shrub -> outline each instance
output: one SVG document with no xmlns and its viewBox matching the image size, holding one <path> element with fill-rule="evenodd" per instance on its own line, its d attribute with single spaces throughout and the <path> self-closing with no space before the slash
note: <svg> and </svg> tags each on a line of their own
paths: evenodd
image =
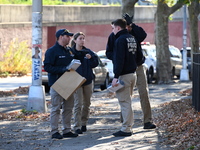
<svg viewBox="0 0 200 150">
<path fill-rule="evenodd" d="M 27 41 L 23 41 L 19 42 L 18 39 L 13 39 L 10 43 L 7 51 L 6 52 L 3 57 L 3 61 L 0 61 L 0 72 L 1 76 L 7 76 L 10 74 L 19 76 L 24 75 L 31 72 L 31 68 L 32 60 L 31 58 L 32 52 L 30 48 L 27 43 Z"/>
</svg>

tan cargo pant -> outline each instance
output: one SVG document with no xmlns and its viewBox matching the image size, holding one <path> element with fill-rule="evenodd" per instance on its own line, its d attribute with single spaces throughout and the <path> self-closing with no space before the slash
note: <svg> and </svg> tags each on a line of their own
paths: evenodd
<svg viewBox="0 0 200 150">
<path fill-rule="evenodd" d="M 75 101 L 74 104 L 74 130 L 81 129 L 81 126 L 86 126 L 89 118 L 90 108 L 91 102 L 91 98 L 93 91 L 93 83 L 91 83 L 91 84 L 83 86 L 77 89 L 77 90 L 74 94 Z"/>
<path fill-rule="evenodd" d="M 64 134 L 71 131 L 71 125 L 72 111 L 74 104 L 74 99 L 73 95 L 71 96 L 66 100 L 61 97 L 53 88 L 50 89 L 51 101 L 51 106 L 52 104 L 50 118 L 51 130 L 51 134 L 53 134 L 57 132 L 59 132 L 58 126 L 59 122 L 60 114 L 60 109 L 62 105 L 62 112 L 61 117 L 62 115 L 63 134 Z"/>
<path fill-rule="evenodd" d="M 136 86 L 137 86 L 140 98 L 141 107 L 143 112 L 143 121 L 144 123 L 151 122 L 152 118 L 151 105 L 150 107 L 149 96 L 149 91 L 147 82 L 146 73 L 145 69 L 143 65 L 141 65 L 137 68 L 136 73 L 137 77 Z"/>
<path fill-rule="evenodd" d="M 118 99 L 121 110 L 121 114 L 123 119 L 121 131 L 126 132 L 132 132 L 133 119 L 132 102 L 131 96 L 132 96 L 133 89 L 135 85 L 136 81 L 136 77 L 137 78 L 135 73 L 133 73 L 129 74 L 123 75 L 119 77 L 119 80 L 122 80 L 124 82 L 125 86 L 121 89 L 116 92 L 116 95 Z"/>
</svg>

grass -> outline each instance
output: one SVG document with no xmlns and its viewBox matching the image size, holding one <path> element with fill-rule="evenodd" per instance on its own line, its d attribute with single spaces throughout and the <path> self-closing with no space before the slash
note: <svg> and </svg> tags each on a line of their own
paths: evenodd
<svg viewBox="0 0 200 150">
<path fill-rule="evenodd" d="M 21 41 L 20 43 L 18 39 L 13 39 L 10 43 L 8 48 L 7 49 L 6 53 L 3 55 L 3 59 L 4 60 L 0 61 L 0 77 L 6 77 L 14 74 L 18 76 L 26 75 L 27 73 L 31 72 L 31 67 L 32 61 L 31 56 L 32 58 L 31 54 L 32 56 L 31 48 L 30 50 L 28 43 L 27 45 L 27 41 Z"/>
</svg>

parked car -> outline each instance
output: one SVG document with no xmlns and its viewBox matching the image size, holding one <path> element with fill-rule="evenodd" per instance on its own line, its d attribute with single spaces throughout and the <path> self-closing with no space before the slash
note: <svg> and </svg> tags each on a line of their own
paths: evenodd
<svg viewBox="0 0 200 150">
<path fill-rule="evenodd" d="M 141 45 L 143 54 L 145 57 L 146 58 L 144 64 L 142 64 L 146 67 L 146 71 L 147 81 L 148 83 L 152 83 L 153 80 L 156 76 L 156 49 L 155 45 L 151 44 L 148 42 L 142 42 Z"/>
<path fill-rule="evenodd" d="M 182 55 L 180 51 L 177 47 L 170 45 L 169 44 L 169 49 L 171 56 L 170 58 L 172 66 L 172 77 L 177 76 L 175 77 L 180 78 L 180 74 L 182 67 Z"/>
<path fill-rule="evenodd" d="M 110 79 L 109 76 L 109 72 L 105 65 L 105 63 L 104 65 L 98 56 L 99 64 L 97 67 L 93 68 L 93 72 L 95 77 L 94 82 L 94 87 L 100 87 L 101 90 L 103 90 L 107 88 L 109 84 Z"/>
<path fill-rule="evenodd" d="M 156 73 L 156 59 L 155 54 L 156 56 L 155 49 L 155 45 L 144 44 L 142 47 L 143 47 L 143 53 L 146 58 L 144 65 L 145 66 L 147 70 L 146 71 L 148 83 L 151 83 Z M 101 50 L 97 52 L 97 54 L 103 63 L 105 63 L 106 66 L 109 72 L 109 75 L 111 81 L 114 77 L 113 69 L 113 65 L 112 61 L 107 58 L 105 52 L 107 51 L 105 50 Z"/>
<path fill-rule="evenodd" d="M 93 72 L 95 77 L 94 78 L 94 88 L 100 88 L 102 90 L 106 89 L 108 87 L 110 79 L 109 78 L 109 74 L 108 70 L 102 62 L 98 56 L 99 64 L 97 67 L 93 68 Z M 47 92 L 48 93 L 50 89 L 50 87 L 48 85 L 48 74 L 44 69 L 43 64 L 42 67 L 42 85 L 46 86 L 45 87 L 45 92 Z"/>
<path fill-rule="evenodd" d="M 147 1 L 149 0 L 138 0 L 137 4 L 138 2 L 138 5 L 155 5 L 154 2 L 153 4 L 151 0 Z"/>
<path fill-rule="evenodd" d="M 152 83 L 150 82 L 154 79 L 152 78 L 156 78 L 156 65 L 157 61 L 156 56 L 156 46 L 153 44 L 148 43 L 150 42 L 143 42 L 141 43 L 143 51 L 143 52 L 146 58 L 145 64 L 147 65 L 147 75 L 148 83 Z M 177 76 L 178 79 L 180 77 L 180 73 L 182 68 L 182 55 L 180 51 L 177 47 L 170 45 L 169 44 L 170 58 L 172 66 L 172 77 Z M 146 53 L 148 54 L 145 54 Z"/>
<path fill-rule="evenodd" d="M 48 85 L 48 73 L 44 70 L 44 66 L 42 63 L 42 85 L 44 85 L 45 91 L 46 92 L 48 93 L 50 91 L 50 87 Z"/>
<path fill-rule="evenodd" d="M 104 65 L 105 63 L 105 67 L 108 69 L 109 75 L 110 82 L 114 77 L 113 68 L 113 64 L 112 61 L 107 58 L 105 52 L 107 51 L 105 50 L 101 50 L 97 52 L 97 54 L 101 60 Z"/>
</svg>

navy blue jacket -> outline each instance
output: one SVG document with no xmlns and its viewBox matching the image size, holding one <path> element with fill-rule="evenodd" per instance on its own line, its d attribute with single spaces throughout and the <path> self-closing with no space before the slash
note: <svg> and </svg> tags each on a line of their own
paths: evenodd
<svg viewBox="0 0 200 150">
<path fill-rule="evenodd" d="M 127 29 L 123 29 L 116 34 L 116 39 L 114 44 L 113 55 L 113 61 L 114 75 L 115 73 L 114 78 L 118 78 L 121 75 L 129 74 L 130 73 L 134 73 L 137 67 L 136 57 L 136 53 L 142 55 L 142 53 L 141 49 L 138 48 L 138 43 L 134 37 L 128 33 Z"/>
<path fill-rule="evenodd" d="M 109 35 L 106 47 L 106 55 L 108 59 L 113 60 L 113 52 L 115 40 L 116 39 L 114 33 L 113 32 Z"/>
<path fill-rule="evenodd" d="M 141 46 L 141 42 L 146 38 L 147 34 L 143 29 L 143 28 L 138 26 L 133 23 L 132 24 L 131 26 L 132 28 L 131 32 L 128 32 L 135 37 L 138 43 L 138 47 L 141 49 L 142 49 Z M 114 43 L 116 38 L 114 34 L 115 33 L 111 33 L 108 38 L 108 40 L 106 48 L 106 55 L 108 59 L 113 60 L 113 55 Z M 145 57 L 139 53 L 140 54 L 137 54 L 136 62 L 137 60 L 137 66 L 138 66 L 142 65 L 145 61 Z"/>
<path fill-rule="evenodd" d="M 129 33 L 134 36 L 139 43 L 139 45 L 142 45 L 140 44 L 143 40 L 144 42 L 144 40 L 147 36 L 147 34 L 143 29 L 143 28 L 136 25 L 137 24 L 132 23 L 131 27 L 132 29 Z"/>
<path fill-rule="evenodd" d="M 59 77 L 66 71 L 66 67 L 69 65 L 73 58 L 72 51 L 73 50 L 69 47 L 66 48 L 58 44 L 60 43 L 56 42 L 55 45 L 50 48 L 45 52 L 44 67 L 45 71 L 49 72 L 48 73 L 48 82 L 49 86 L 52 86 Z"/>
<path fill-rule="evenodd" d="M 138 42 L 138 45 L 140 49 L 142 49 L 141 46 L 141 42 L 145 40 L 144 39 L 147 37 L 147 33 L 143 30 L 143 28 L 136 25 L 137 24 L 132 23 L 131 27 L 132 29 L 129 33 L 135 37 Z M 142 65 L 145 61 L 145 57 L 143 56 L 141 60 L 139 56 L 137 59 L 137 64 L 138 66 Z"/>
<path fill-rule="evenodd" d="M 75 59 L 79 59 L 81 61 L 81 65 L 78 67 L 76 71 L 82 76 L 86 78 L 86 81 L 82 86 L 90 84 L 94 78 L 94 76 L 92 68 L 95 68 L 99 64 L 97 56 L 94 52 L 89 49 L 84 47 L 82 50 L 78 51 L 77 49 L 76 51 L 75 44 L 72 49 L 75 55 Z M 85 58 L 86 53 L 91 55 L 91 58 L 89 59 Z"/>
</svg>

